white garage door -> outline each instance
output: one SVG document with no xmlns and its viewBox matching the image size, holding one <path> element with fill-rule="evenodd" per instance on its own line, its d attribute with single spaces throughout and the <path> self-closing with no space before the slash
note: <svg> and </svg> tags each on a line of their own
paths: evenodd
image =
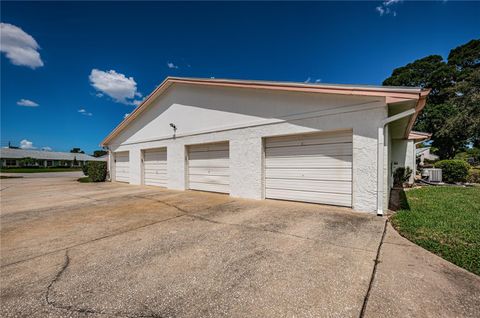
<svg viewBox="0 0 480 318">
<path fill-rule="evenodd" d="M 188 165 L 189 171 L 188 176 L 190 189 L 226 193 L 230 193 L 229 154 L 229 146 L 228 142 L 223 142 L 221 143 L 217 143 L 189 146 L 188 151 Z"/>
<path fill-rule="evenodd" d="M 300 201 L 346 206 L 352 206 L 352 131 L 347 131 L 267 138 L 265 145 L 265 194 L 266 198 Z"/>
<path fill-rule="evenodd" d="M 159 148 L 153 149 L 144 150 L 143 157 L 144 169 L 144 184 L 149 185 L 167 187 L 167 152 L 166 148 Z"/>
<path fill-rule="evenodd" d="M 119 152 L 115 153 L 115 180 L 121 182 L 129 182 L 130 180 L 129 165 L 129 153 L 128 151 L 126 152 Z"/>
</svg>

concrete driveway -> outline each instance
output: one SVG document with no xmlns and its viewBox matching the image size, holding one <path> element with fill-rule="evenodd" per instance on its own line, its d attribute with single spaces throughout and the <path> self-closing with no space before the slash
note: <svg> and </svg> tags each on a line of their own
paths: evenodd
<svg viewBox="0 0 480 318">
<path fill-rule="evenodd" d="M 417 297 L 415 286 L 402 286 L 416 268 L 401 263 L 404 252 L 394 248 L 415 249 L 415 245 L 408 245 L 385 227 L 385 219 L 340 208 L 289 202 L 239 200 L 228 196 L 189 191 L 181 192 L 113 183 L 79 184 L 72 176 L 66 175 L 53 178 L 2 179 L 1 204 L 1 317 L 120 317 L 304 317 L 415 316 L 426 307 L 410 302 L 410 312 L 402 305 Z M 417 262 L 429 261 L 431 266 L 443 266 L 444 296 L 461 308 L 453 311 L 429 309 L 430 317 L 451 313 L 473 317 L 480 307 L 477 296 L 480 288 L 478 277 L 460 269 L 420 249 L 428 255 Z M 397 291 L 396 274 L 400 277 L 401 292 Z M 454 276 L 449 280 L 449 266 L 453 266 Z M 426 299 L 429 304 L 436 304 L 434 296 Z M 430 274 L 427 280 L 438 279 L 437 274 Z M 439 297 L 437 306 L 444 305 Z M 415 281 L 422 281 L 423 277 L 416 277 Z"/>
</svg>

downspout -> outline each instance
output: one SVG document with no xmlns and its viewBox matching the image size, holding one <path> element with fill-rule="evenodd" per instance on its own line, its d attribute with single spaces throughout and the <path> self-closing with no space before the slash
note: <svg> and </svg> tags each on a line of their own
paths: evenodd
<svg viewBox="0 0 480 318">
<path fill-rule="evenodd" d="M 402 112 L 387 118 L 383 120 L 378 128 L 378 132 L 377 159 L 377 215 L 383 216 L 384 212 L 383 210 L 384 194 L 384 130 L 387 124 L 414 114 L 417 111 L 414 109 L 409 109 L 409 110 Z"/>
</svg>

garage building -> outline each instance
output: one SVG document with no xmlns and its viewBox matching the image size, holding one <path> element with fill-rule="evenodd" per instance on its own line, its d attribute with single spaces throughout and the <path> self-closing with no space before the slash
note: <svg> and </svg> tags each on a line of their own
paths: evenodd
<svg viewBox="0 0 480 318">
<path fill-rule="evenodd" d="M 240 198 L 289 200 L 351 207 L 355 210 L 382 214 L 387 205 L 394 169 L 409 162 L 408 137 L 416 117 L 423 107 L 429 90 L 420 88 L 317 84 L 212 79 L 176 78 L 169 77 L 108 135 L 101 144 L 109 149 L 109 168 L 112 181 L 182 190 L 188 189 L 224 193 Z"/>
</svg>

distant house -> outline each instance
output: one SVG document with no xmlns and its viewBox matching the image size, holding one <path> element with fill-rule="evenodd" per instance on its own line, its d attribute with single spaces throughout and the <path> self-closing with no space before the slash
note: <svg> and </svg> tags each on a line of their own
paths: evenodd
<svg viewBox="0 0 480 318">
<path fill-rule="evenodd" d="M 80 153 L 59 152 L 55 152 L 35 150 L 29 150 L 14 148 L 1 148 L 0 153 L 1 167 L 14 167 L 27 166 L 50 167 L 81 167 L 85 162 L 92 161 L 106 161 L 106 158 L 97 158 L 86 154 Z"/>
<path fill-rule="evenodd" d="M 416 151 L 416 157 L 419 161 L 420 166 L 423 166 L 424 164 L 424 160 L 435 161 L 439 159 L 439 156 L 436 155 L 431 153 L 430 152 L 431 147 L 425 147 L 421 148 L 417 148 Z"/>
</svg>

